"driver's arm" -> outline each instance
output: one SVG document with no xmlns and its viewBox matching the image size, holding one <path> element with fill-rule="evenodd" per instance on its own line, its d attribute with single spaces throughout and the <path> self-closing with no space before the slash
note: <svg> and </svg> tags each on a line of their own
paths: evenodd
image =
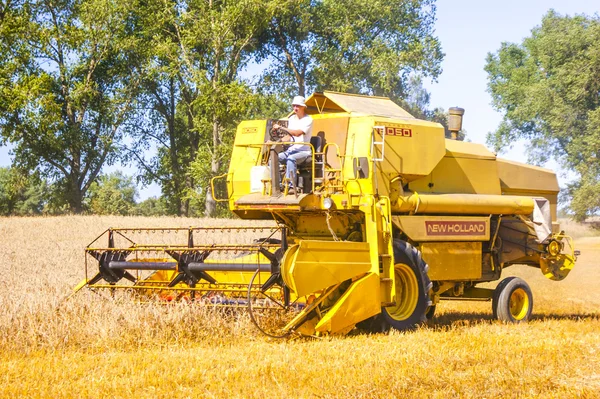
<svg viewBox="0 0 600 399">
<path fill-rule="evenodd" d="M 273 126 L 274 129 L 281 129 L 292 136 L 300 136 L 304 134 L 304 133 L 305 132 L 300 129 L 290 129 L 286 127 L 283 127 L 276 123 Z"/>
</svg>

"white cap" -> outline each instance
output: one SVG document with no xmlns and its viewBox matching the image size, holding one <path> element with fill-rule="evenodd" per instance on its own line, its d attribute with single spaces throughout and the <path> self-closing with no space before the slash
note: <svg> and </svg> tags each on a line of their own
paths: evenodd
<svg viewBox="0 0 600 399">
<path fill-rule="evenodd" d="M 305 100 L 305 98 L 301 96 L 295 96 L 292 102 L 292 105 L 296 105 L 304 107 L 306 107 Z"/>
</svg>

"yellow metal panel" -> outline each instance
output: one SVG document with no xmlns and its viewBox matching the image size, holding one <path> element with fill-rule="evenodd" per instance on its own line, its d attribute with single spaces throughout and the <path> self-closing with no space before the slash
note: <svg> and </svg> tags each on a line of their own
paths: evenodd
<svg viewBox="0 0 600 399">
<path fill-rule="evenodd" d="M 545 197 L 550 201 L 552 219 L 554 222 L 557 218 L 557 196 L 559 189 L 557 178 L 555 173 L 548 169 L 506 160 L 502 159 L 498 159 L 498 173 L 500 181 L 502 193 L 512 195 L 523 195 L 535 197 Z"/>
<path fill-rule="evenodd" d="M 234 145 L 237 146 L 248 144 L 253 144 L 265 142 L 266 120 L 251 120 L 249 121 L 243 121 L 238 125 Z"/>
<path fill-rule="evenodd" d="M 373 122 L 372 118 L 366 117 L 352 117 L 349 122 L 347 143 L 346 148 L 346 152 L 343 164 L 343 175 L 347 181 L 346 190 L 351 194 L 371 194 L 373 191 L 373 183 L 370 177 L 372 173 L 372 163 L 368 162 L 369 172 L 368 178 L 354 179 L 354 170 L 353 166 L 354 162 L 362 158 L 368 159 L 370 157 L 371 137 Z"/>
<path fill-rule="evenodd" d="M 339 149 L 339 155 L 335 146 L 331 145 L 327 147 L 327 154 L 325 154 L 325 162 L 331 169 L 339 169 L 341 166 L 340 158 L 337 156 L 345 153 L 349 119 L 347 115 L 345 114 L 338 116 L 329 114 L 331 115 L 317 115 L 313 116 L 313 136 L 321 136 L 323 141 L 322 143 L 323 147 L 327 144 L 335 143 Z"/>
<path fill-rule="evenodd" d="M 422 242 L 426 241 L 430 242 L 435 241 L 445 242 L 450 241 L 486 241 L 490 239 L 490 217 L 468 217 L 446 216 L 392 216 L 392 222 L 412 240 L 418 242 Z"/>
<path fill-rule="evenodd" d="M 250 193 L 250 173 L 253 166 L 260 165 L 261 150 L 260 146 L 248 146 L 252 144 L 259 144 L 265 142 L 266 120 L 259 120 L 257 121 L 245 121 L 241 122 L 237 129 L 236 135 L 229 168 L 229 174 L 227 178 L 229 194 L 231 199 L 230 208 L 234 209 L 234 200 L 243 195 Z"/>
<path fill-rule="evenodd" d="M 379 97 L 342 93 L 330 92 L 326 92 L 322 93 L 331 101 L 337 104 L 347 112 L 364 114 L 365 115 L 376 115 L 387 116 L 397 118 L 408 118 L 413 119 L 413 116 L 388 98 L 386 97 Z"/>
<path fill-rule="evenodd" d="M 401 175 L 405 181 L 411 181 L 429 174 L 441 160 L 446 152 L 443 126 L 435 123 L 417 120 L 399 120 L 378 118 L 373 125 L 381 127 L 375 135 L 375 141 L 384 141 L 384 161 L 376 163 L 377 169 L 390 179 Z M 375 147 L 374 157 L 380 157 L 379 147 Z"/>
<path fill-rule="evenodd" d="M 373 273 L 369 274 L 359 279 L 352 284 L 328 312 L 327 312 L 315 327 L 316 332 L 327 332 L 333 334 L 337 332 L 342 332 L 353 326 L 357 323 L 377 314 L 381 312 L 381 304 L 379 295 L 379 276 Z"/>
<path fill-rule="evenodd" d="M 542 194 L 556 194 L 560 191 L 556 175 L 552 170 L 502 159 L 498 159 L 498 173 L 502 183 L 503 190 L 524 190 L 530 192 L 536 192 Z"/>
<path fill-rule="evenodd" d="M 431 280 L 438 281 L 467 280 L 472 280 L 481 278 L 482 270 L 482 242 L 441 242 L 439 243 L 422 243 L 419 248 L 425 261 L 429 266 L 429 276 Z"/>
<path fill-rule="evenodd" d="M 332 234 L 327 224 L 326 220 L 327 216 L 321 213 L 315 213 L 313 214 L 304 214 L 295 220 L 295 232 L 300 236 L 307 237 L 305 236 L 310 235 L 312 239 L 318 239 L 317 236 L 327 237 L 327 239 L 331 238 Z M 349 227 L 347 218 L 339 217 L 332 217 L 329 221 L 329 225 L 334 232 L 339 236 L 345 235 Z"/>
<path fill-rule="evenodd" d="M 447 155 L 458 158 L 473 158 L 482 159 L 495 160 L 496 158 L 495 154 L 487 149 L 484 145 L 475 143 L 446 139 L 445 144 L 447 151 Z"/>
<path fill-rule="evenodd" d="M 390 98 L 326 91 L 319 93 L 315 93 L 306 99 L 307 112 L 312 115 L 320 113 L 332 113 L 341 112 L 356 113 L 366 115 L 377 115 L 402 118 L 413 118 L 413 116 L 389 99 Z"/>
<path fill-rule="evenodd" d="M 282 261 L 281 270 L 284 281 L 299 297 L 307 295 L 368 272 L 371 267 L 369 243 L 359 242 L 301 240 L 298 245 L 291 246 L 286 253 Z"/>
<path fill-rule="evenodd" d="M 416 191 L 422 193 L 455 193 L 478 194 L 501 194 L 500 184 L 497 171 L 496 163 L 493 159 L 473 158 L 458 158 L 446 156 L 441 161 L 433 170 L 430 175 L 410 183 L 408 188 L 412 191 Z"/>
</svg>

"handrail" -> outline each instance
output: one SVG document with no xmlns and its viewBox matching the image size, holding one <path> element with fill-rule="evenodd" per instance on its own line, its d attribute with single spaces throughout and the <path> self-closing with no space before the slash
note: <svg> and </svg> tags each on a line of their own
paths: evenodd
<svg viewBox="0 0 600 399">
<path fill-rule="evenodd" d="M 315 155 L 323 153 L 317 153 L 312 143 L 308 142 L 285 142 L 279 141 L 275 142 L 271 141 L 266 141 L 268 142 L 256 143 L 239 144 L 235 146 L 244 147 L 269 147 L 275 145 L 306 145 L 310 146 L 311 156 L 311 191 L 314 191 L 315 185 L 314 179 L 315 175 Z M 287 194 L 287 187 L 284 193 Z M 271 184 L 275 184 L 272 181 Z"/>
<path fill-rule="evenodd" d="M 381 215 L 384 217 L 385 226 L 384 229 L 384 233 L 388 233 L 391 238 L 392 233 L 391 220 L 392 215 L 391 210 L 392 207 L 390 198 L 387 196 L 380 196 L 379 199 L 378 204 L 382 202 L 386 204 L 385 205 L 386 210 L 385 215 Z M 382 208 L 380 204 L 380 208 Z"/>
<path fill-rule="evenodd" d="M 339 173 L 339 179 L 342 183 L 339 185 L 332 185 L 332 187 L 336 188 L 344 188 L 343 181 L 343 163 L 344 162 L 340 161 L 340 169 L 328 168 L 326 170 L 326 165 L 327 163 L 325 159 L 329 148 L 327 147 L 331 146 L 335 147 L 335 153 L 338 158 L 344 158 L 340 154 L 340 149 L 338 144 L 334 142 L 330 143 L 326 143 L 322 150 L 323 160 L 323 164 L 324 168 L 323 173 L 324 180 L 326 174 L 331 172 L 335 173 Z M 330 186 L 327 182 L 324 186 Z"/>
<path fill-rule="evenodd" d="M 229 197 L 225 199 L 217 199 L 215 196 L 215 194 L 214 181 L 221 178 L 225 177 L 229 175 L 229 171 L 228 173 L 213 177 L 210 182 L 211 188 L 211 195 L 214 201 L 219 202 L 224 202 L 229 201 L 230 197 Z"/>
<path fill-rule="evenodd" d="M 324 183 L 319 187 L 326 188 L 328 187 L 326 176 L 328 172 L 339 173 L 339 179 L 341 184 L 330 187 L 343 188 L 344 187 L 343 172 L 343 166 L 340 162 L 340 169 L 326 168 L 326 157 L 329 146 L 334 146 L 336 150 L 336 154 L 338 158 L 345 158 L 340 153 L 340 146 L 336 143 L 326 143 L 321 152 L 317 152 L 312 143 L 308 142 L 299 142 L 267 141 L 266 142 L 237 144 L 235 146 L 239 147 L 262 148 L 267 148 L 276 145 L 306 145 L 310 147 L 311 157 L 311 191 L 315 191 L 315 160 L 316 156 L 321 155 L 323 158 L 322 162 L 323 166 L 323 177 Z M 212 179 L 224 177 L 222 175 Z"/>
</svg>

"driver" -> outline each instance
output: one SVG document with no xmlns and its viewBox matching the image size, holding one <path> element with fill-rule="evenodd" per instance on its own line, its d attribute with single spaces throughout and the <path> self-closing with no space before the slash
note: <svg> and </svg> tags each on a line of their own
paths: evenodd
<svg viewBox="0 0 600 399">
<path fill-rule="evenodd" d="M 305 98 L 301 96 L 295 96 L 292 102 L 292 105 L 294 114 L 288 119 L 288 127 L 283 127 L 276 123 L 273 126 L 274 129 L 281 129 L 290 135 L 285 137 L 281 141 L 291 141 L 299 143 L 309 143 L 312 135 L 313 120 L 306 112 Z M 303 162 L 312 155 L 310 146 L 307 144 L 292 144 L 283 152 L 279 153 L 279 161 L 286 164 L 286 176 L 289 180 L 290 184 L 290 189 L 288 193 L 294 194 L 293 188 L 296 186 L 296 180 L 297 164 Z"/>
</svg>

